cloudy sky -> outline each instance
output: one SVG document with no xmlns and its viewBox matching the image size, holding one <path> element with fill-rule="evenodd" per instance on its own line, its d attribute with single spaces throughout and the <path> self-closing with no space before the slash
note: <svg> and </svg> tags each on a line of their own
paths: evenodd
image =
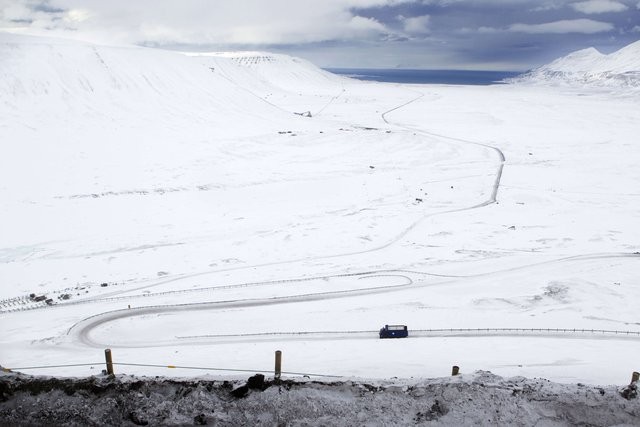
<svg viewBox="0 0 640 427">
<path fill-rule="evenodd" d="M 294 54 L 326 67 L 522 70 L 541 65 L 575 50 L 592 46 L 608 53 L 640 39 L 640 0 L 264 0 L 0 0 L 0 30 L 79 39 L 106 44 L 132 44 L 182 50 L 264 50 Z"/>
</svg>

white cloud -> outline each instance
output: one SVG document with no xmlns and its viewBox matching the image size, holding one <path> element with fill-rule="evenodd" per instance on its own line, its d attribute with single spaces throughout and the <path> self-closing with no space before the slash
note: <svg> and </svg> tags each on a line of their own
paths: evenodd
<svg viewBox="0 0 640 427">
<path fill-rule="evenodd" d="M 428 34 L 430 31 L 429 24 L 431 19 L 429 15 L 421 15 L 423 16 L 418 16 L 406 18 L 402 17 L 402 21 L 404 26 L 404 31 L 410 34 Z"/>
<path fill-rule="evenodd" d="M 518 23 L 505 27 L 499 28 L 482 26 L 476 29 L 464 28 L 458 31 L 458 33 L 465 34 L 491 34 L 509 32 L 535 34 L 565 34 L 572 33 L 591 34 L 611 31 L 616 27 L 612 24 L 588 19 L 576 19 L 574 20 L 563 20 L 538 24 L 528 24 Z"/>
<path fill-rule="evenodd" d="M 640 0 L 636 6 L 636 8 L 640 10 Z"/>
<path fill-rule="evenodd" d="M 43 22 L 49 22 L 54 19 L 60 19 L 62 11 L 43 11 L 39 1 L 35 0 L 22 0 L 18 1 L 10 0 L 0 0 L 0 29 L 3 26 L 11 28 L 16 27 L 22 27 L 32 25 L 37 26 Z"/>
<path fill-rule="evenodd" d="M 362 33 L 370 32 L 371 33 L 384 33 L 389 31 L 383 24 L 376 20 L 372 18 L 368 18 L 360 16 L 353 16 L 348 24 L 349 30 Z"/>
<path fill-rule="evenodd" d="M 535 12 L 544 12 L 554 10 L 558 10 L 565 6 L 564 5 L 564 4 L 560 2 L 556 1 L 552 2 L 546 2 L 539 6 L 530 9 L 530 11 Z"/>
<path fill-rule="evenodd" d="M 448 6 L 465 1 L 466 0 L 421 0 L 420 3 L 424 5 L 436 5 L 445 7 Z"/>
<path fill-rule="evenodd" d="M 492 34 L 506 31 L 505 29 L 501 29 L 492 27 L 480 26 L 482 27 L 474 28 L 464 27 L 458 30 L 457 33 L 466 35 L 469 34 Z"/>
<path fill-rule="evenodd" d="M 65 11 L 64 19 L 69 23 L 77 23 L 85 21 L 91 17 L 91 13 L 89 11 L 81 9 L 72 9 L 66 12 Z"/>
<path fill-rule="evenodd" d="M 481 34 L 490 34 L 500 32 L 500 30 L 495 28 L 482 26 L 478 28 L 477 32 Z"/>
<path fill-rule="evenodd" d="M 0 11 L 0 17 L 4 21 L 17 21 L 31 18 L 31 12 L 29 8 L 22 4 L 13 4 L 9 2 L 2 2 L 2 8 Z"/>
<path fill-rule="evenodd" d="M 590 0 L 586 1 L 583 1 L 571 4 L 571 7 L 577 11 L 586 14 L 595 14 L 615 12 L 622 12 L 627 10 L 628 8 L 626 5 L 620 2 L 611 0 Z"/>
<path fill-rule="evenodd" d="M 357 15 L 358 8 L 372 8 L 419 1 L 415 0 L 246 0 L 179 0 L 0 0 L 0 29 L 20 26 L 25 32 L 40 33 L 44 32 L 108 43 L 138 43 L 143 42 L 168 43 L 239 45 L 295 44 L 339 40 L 374 39 L 388 37 L 394 33 L 382 23 L 372 18 Z"/>
<path fill-rule="evenodd" d="M 631 32 L 636 33 L 640 33 L 640 26 L 638 25 L 637 25 L 632 28 Z"/>
<path fill-rule="evenodd" d="M 591 34 L 610 31 L 615 28 L 613 24 L 605 22 L 596 21 L 588 19 L 576 19 L 574 20 L 562 20 L 553 22 L 538 24 L 525 24 L 517 23 L 508 27 L 508 31 L 535 34 L 551 33 L 556 34 L 576 33 Z"/>
</svg>

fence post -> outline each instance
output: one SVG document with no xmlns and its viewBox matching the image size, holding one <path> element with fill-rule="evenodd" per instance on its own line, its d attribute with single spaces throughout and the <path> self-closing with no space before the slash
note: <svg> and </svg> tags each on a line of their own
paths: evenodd
<svg viewBox="0 0 640 427">
<path fill-rule="evenodd" d="M 459 373 L 459 366 L 455 366 L 455 364 L 452 368 L 452 374 L 450 375 L 454 376 L 457 376 Z"/>
<path fill-rule="evenodd" d="M 640 379 L 640 373 L 638 372 L 633 372 L 632 374 L 632 378 L 631 383 L 638 382 Z"/>
<path fill-rule="evenodd" d="M 111 350 L 112 349 L 105 349 L 105 357 L 107 370 L 107 374 L 111 376 L 115 375 L 114 374 L 112 357 Z"/>
<path fill-rule="evenodd" d="M 275 379 L 279 380 L 281 376 L 281 372 L 282 352 L 279 350 L 275 352 L 275 376 L 274 374 Z"/>
</svg>

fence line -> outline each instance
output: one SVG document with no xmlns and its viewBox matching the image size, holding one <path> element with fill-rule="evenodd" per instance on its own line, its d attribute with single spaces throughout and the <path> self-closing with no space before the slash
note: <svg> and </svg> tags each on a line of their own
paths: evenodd
<svg viewBox="0 0 640 427">
<path fill-rule="evenodd" d="M 70 364 L 54 365 L 32 366 L 23 367 L 15 368 L 10 368 L 2 367 L 1 371 L 8 372 L 12 372 L 24 370 L 37 369 L 60 368 L 73 367 L 92 366 L 101 365 L 105 362 L 98 362 L 96 363 L 86 363 Z"/>
<path fill-rule="evenodd" d="M 567 334 L 616 335 L 621 336 L 640 337 L 640 331 L 622 331 L 616 330 L 565 328 L 441 328 L 439 329 L 413 329 L 410 333 L 416 333 L 420 336 L 435 336 L 439 334 L 474 333 L 478 334 L 487 333 L 545 333 L 549 334 L 556 333 Z M 118 362 L 112 362 L 108 357 L 106 366 L 124 366 L 194 370 L 209 371 L 254 373 L 261 373 L 272 372 L 267 369 L 231 369 L 227 368 L 153 364 Z M 375 333 L 379 331 L 301 331 L 297 332 L 274 332 L 249 334 L 227 335 L 192 336 L 187 338 L 215 337 L 219 338 L 230 337 L 271 336 L 283 335 L 294 336 L 303 336 L 329 334 L 333 335 L 340 334 L 348 335 L 352 334 Z M 49 365 L 8 368 L 0 366 L 0 371 L 7 372 L 17 372 L 25 370 L 93 366 L 103 365 L 104 361 L 94 363 L 84 363 Z M 296 376 L 340 378 L 343 376 L 327 374 L 282 371 L 279 373 Z M 110 350 L 105 350 L 105 354 L 110 354 Z"/>
<path fill-rule="evenodd" d="M 19 296 L 7 299 L 0 300 L 0 313 L 9 313 L 13 312 L 56 307 L 64 307 L 72 305 L 76 305 L 101 302 L 109 302 L 141 298 L 142 299 L 160 296 L 183 294 L 252 287 L 305 282 L 328 279 L 332 279 L 352 277 L 374 277 L 379 273 L 408 273 L 440 277 L 466 277 L 464 276 L 454 276 L 420 272 L 403 269 L 383 269 L 385 270 L 368 271 L 349 273 L 298 278 L 250 282 L 222 285 L 202 287 L 193 289 L 183 289 L 157 292 L 150 294 L 139 294 L 108 297 L 110 296 L 101 297 L 99 294 L 92 298 L 67 301 L 63 303 L 59 303 L 55 302 L 50 305 L 43 302 L 36 303 L 27 296 Z M 8 309 L 3 307 L 10 305 L 14 306 L 13 302 L 24 300 L 28 305 L 22 304 L 21 307 Z"/>
<path fill-rule="evenodd" d="M 603 334 L 626 335 L 640 336 L 640 331 L 630 331 L 608 330 L 599 329 L 555 328 L 441 328 L 439 329 L 414 329 L 413 332 L 435 333 L 452 332 L 511 332 L 543 332 L 580 333 Z"/>
<path fill-rule="evenodd" d="M 539 333 L 543 332 L 548 333 L 579 334 L 607 334 L 640 337 L 640 331 L 626 331 L 594 329 L 562 328 L 440 328 L 438 329 L 409 329 L 410 335 L 422 337 L 437 336 L 437 334 L 454 333 L 477 333 L 478 335 L 489 332 L 506 333 Z M 222 338 L 251 338 L 255 337 L 300 336 L 300 337 L 309 336 L 311 341 L 313 335 L 338 335 L 377 334 L 379 330 L 356 330 L 326 331 L 283 331 L 256 333 L 225 334 L 188 335 L 175 337 L 179 339 Z"/>
<path fill-rule="evenodd" d="M 235 369 L 208 367 L 203 367 L 172 365 L 151 364 L 118 362 L 112 362 L 112 365 L 117 366 L 149 367 L 154 368 L 180 369 L 210 371 L 232 372 L 253 373 L 266 373 L 271 371 L 267 369 Z M 3 367 L 1 370 L 4 372 L 18 372 L 26 370 L 39 369 L 60 368 L 104 365 L 106 362 L 98 362 L 96 363 L 64 364 L 60 365 L 52 365 L 34 366 L 7 368 Z M 320 377 L 341 378 L 342 376 L 326 374 L 308 373 L 301 372 L 281 371 L 282 374 L 297 376 Z"/>
</svg>

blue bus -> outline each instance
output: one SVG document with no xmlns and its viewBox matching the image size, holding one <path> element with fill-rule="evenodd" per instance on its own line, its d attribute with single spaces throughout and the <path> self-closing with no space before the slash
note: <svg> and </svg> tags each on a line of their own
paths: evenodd
<svg viewBox="0 0 640 427">
<path fill-rule="evenodd" d="M 406 325 L 386 325 L 380 330 L 379 335 L 381 339 L 386 338 L 404 338 L 408 337 L 408 329 Z"/>
</svg>

